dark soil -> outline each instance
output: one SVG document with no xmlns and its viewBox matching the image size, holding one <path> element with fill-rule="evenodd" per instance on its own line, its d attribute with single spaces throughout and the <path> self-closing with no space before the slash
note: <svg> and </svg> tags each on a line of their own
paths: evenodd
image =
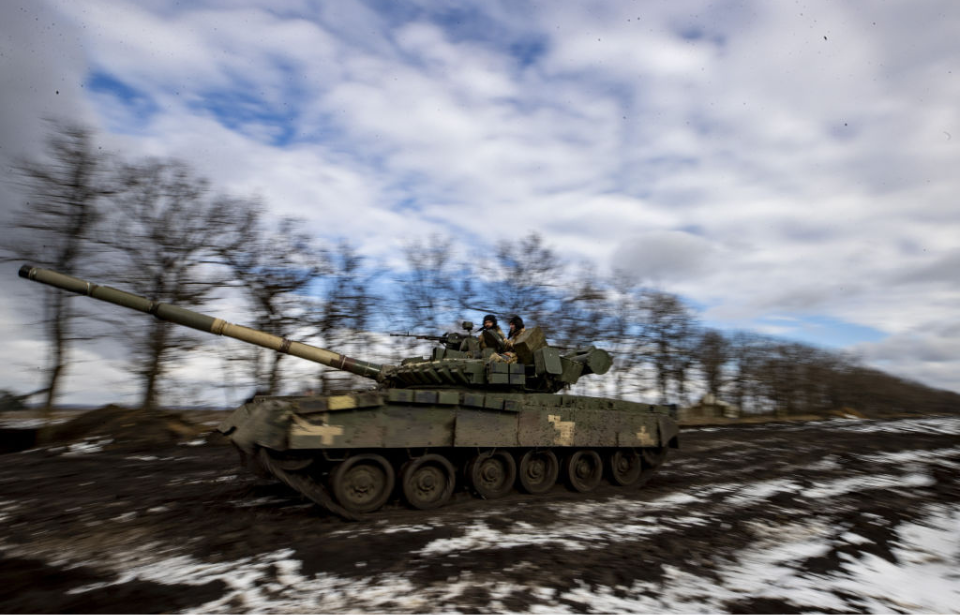
<svg viewBox="0 0 960 615">
<path fill-rule="evenodd" d="M 324 573 L 343 578 L 404 577 L 416 588 L 436 588 L 454 580 L 477 579 L 476 587 L 427 610 L 526 611 L 538 604 L 586 613 L 590 606 L 562 594 L 577 586 L 626 598 L 643 588 L 656 587 L 678 571 L 704 580 L 717 579 L 725 566 L 763 538 L 757 528 L 782 526 L 800 518 L 818 519 L 841 533 L 850 531 L 868 540 L 856 544 L 838 542 L 825 553 L 799 561 L 802 573 L 829 575 L 868 553 L 896 563 L 895 541 L 900 524 L 915 521 L 933 504 L 960 504 L 960 480 L 956 471 L 958 436 L 921 430 L 865 433 L 837 427 L 841 422 L 684 431 L 680 449 L 644 488 L 629 492 L 606 485 L 586 497 L 559 488 L 538 497 L 515 493 L 492 503 L 459 491 L 448 508 L 426 513 L 408 510 L 394 503 L 364 522 L 347 522 L 322 511 L 279 483 L 258 478 L 239 467 L 237 454 L 219 435 L 208 434 L 203 445 L 186 445 L 196 430 L 179 416 L 140 417 L 109 409 L 85 431 L 63 427 L 57 434 L 47 432 L 44 446 L 0 456 L 0 612 L 168 612 L 199 609 L 229 591 L 223 582 L 158 581 L 127 574 L 116 564 L 122 554 L 154 543 L 203 563 L 233 562 L 287 549 L 302 563 L 300 574 L 308 578 Z M 595 549 L 567 549 L 554 542 L 431 552 L 422 549 L 441 538 L 458 539 L 479 518 L 492 531 L 513 528 L 520 521 L 536 530 L 555 528 L 565 506 L 633 501 L 650 502 L 694 492 L 704 494 L 682 514 L 701 516 L 706 523 L 681 523 L 675 508 L 658 520 L 658 532 L 598 538 Z M 866 480 L 863 488 L 830 496 L 829 505 L 801 491 L 782 491 L 731 507 L 729 492 L 706 489 L 721 484 L 744 488 L 786 479 L 805 488 L 846 477 Z M 864 461 L 865 456 L 950 449 L 953 457 L 925 468 L 930 479 L 918 485 L 909 481 L 918 469 L 910 464 L 885 463 L 883 473 L 904 477 L 904 488 L 869 487 L 879 468 Z M 821 607 L 773 598 L 746 596 L 720 605 L 729 612 L 769 612 L 830 611 Z M 521 588 L 493 598 L 486 583 L 492 579 L 524 588 L 551 588 L 557 598 L 549 603 Z M 871 610 L 852 596 L 838 596 L 848 612 Z M 101 443 L 101 450 L 89 451 L 69 444 L 78 440 Z M 254 608 L 240 601 L 228 604 L 225 610 L 243 611 Z M 423 525 L 419 531 L 388 531 L 392 527 Z M 379 610 L 405 610 L 386 602 Z M 322 603 L 301 610 L 324 610 Z"/>
</svg>

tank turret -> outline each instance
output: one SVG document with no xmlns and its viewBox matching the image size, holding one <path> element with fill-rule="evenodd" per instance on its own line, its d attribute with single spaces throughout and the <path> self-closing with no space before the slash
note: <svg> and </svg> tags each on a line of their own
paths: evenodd
<svg viewBox="0 0 960 615">
<path fill-rule="evenodd" d="M 443 336 L 417 336 L 439 342 L 440 346 L 433 349 L 432 356 L 407 359 L 397 366 L 386 371 L 385 379 L 392 388 L 457 388 L 549 392 L 556 392 L 577 382 L 581 376 L 606 373 L 612 365 L 612 359 L 607 351 L 592 347 L 561 353 L 559 349 L 549 346 L 540 327 L 531 327 L 518 337 L 508 355 L 497 353 L 490 345 L 481 350 L 476 338 L 458 333 L 449 333 Z"/>
</svg>

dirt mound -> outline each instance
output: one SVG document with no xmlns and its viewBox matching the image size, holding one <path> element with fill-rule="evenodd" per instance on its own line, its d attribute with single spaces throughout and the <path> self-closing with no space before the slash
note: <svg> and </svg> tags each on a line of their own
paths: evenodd
<svg viewBox="0 0 960 615">
<path fill-rule="evenodd" d="M 66 445 L 92 441 L 97 441 L 102 448 L 137 450 L 172 444 L 194 438 L 209 429 L 192 423 L 176 413 L 125 408 L 111 404 L 82 414 L 65 423 L 43 427 L 38 431 L 37 444 L 49 446 Z"/>
</svg>

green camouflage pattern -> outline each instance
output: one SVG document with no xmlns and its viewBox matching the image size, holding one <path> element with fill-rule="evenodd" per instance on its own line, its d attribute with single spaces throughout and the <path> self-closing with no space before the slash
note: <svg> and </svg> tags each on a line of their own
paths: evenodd
<svg viewBox="0 0 960 615">
<path fill-rule="evenodd" d="M 242 449 L 250 453 L 258 446 L 277 451 L 308 450 L 485 447 L 675 447 L 678 429 L 669 407 L 577 396 L 545 394 L 489 394 L 448 390 L 391 390 L 321 397 L 267 398 L 242 406 L 220 425 L 219 430 L 228 435 Z"/>
</svg>

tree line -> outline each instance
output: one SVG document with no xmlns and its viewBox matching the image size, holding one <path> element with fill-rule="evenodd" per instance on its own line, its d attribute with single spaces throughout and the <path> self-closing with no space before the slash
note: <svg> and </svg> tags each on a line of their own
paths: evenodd
<svg viewBox="0 0 960 615">
<path fill-rule="evenodd" d="M 243 300 L 239 321 L 255 328 L 370 360 L 390 363 L 427 350 L 416 338 L 388 336 L 389 331 L 428 334 L 457 329 L 460 320 L 492 312 L 504 318 L 519 313 L 528 325 L 541 325 L 552 344 L 566 348 L 595 344 L 611 351 L 616 363 L 610 374 L 576 386 L 575 392 L 685 404 L 707 393 L 749 412 L 793 414 L 844 408 L 874 412 L 955 410 L 959 396 L 872 369 L 851 355 L 750 332 L 723 332 L 704 327 L 680 296 L 645 286 L 622 271 L 604 277 L 585 264 L 571 263 L 534 232 L 479 253 L 464 249 L 454 237 L 436 235 L 409 240 L 402 249 L 402 270 L 373 263 L 347 239 L 325 243 L 305 232 L 301 219 L 270 217 L 258 199 L 222 194 L 183 162 L 166 159 L 128 160 L 97 147 L 90 132 L 78 126 L 58 125 L 51 130 L 43 157 L 19 160 L 15 172 L 25 202 L 12 224 L 16 232 L 7 243 L 7 260 L 22 259 L 72 275 L 113 285 L 157 300 L 215 314 L 209 307 Z M 57 401 L 77 343 L 93 343 L 89 321 L 99 322 L 101 331 L 120 338 L 130 351 L 125 363 L 139 382 L 141 407 L 156 408 L 179 381 L 178 366 L 210 339 L 167 322 L 80 304 L 60 290 L 44 289 L 41 319 L 48 350 L 42 403 L 49 408 Z M 370 383 L 319 366 L 311 372 L 291 368 L 282 354 L 235 343 L 222 350 L 223 372 L 231 375 L 230 386 L 272 394 L 368 387 Z"/>
</svg>

